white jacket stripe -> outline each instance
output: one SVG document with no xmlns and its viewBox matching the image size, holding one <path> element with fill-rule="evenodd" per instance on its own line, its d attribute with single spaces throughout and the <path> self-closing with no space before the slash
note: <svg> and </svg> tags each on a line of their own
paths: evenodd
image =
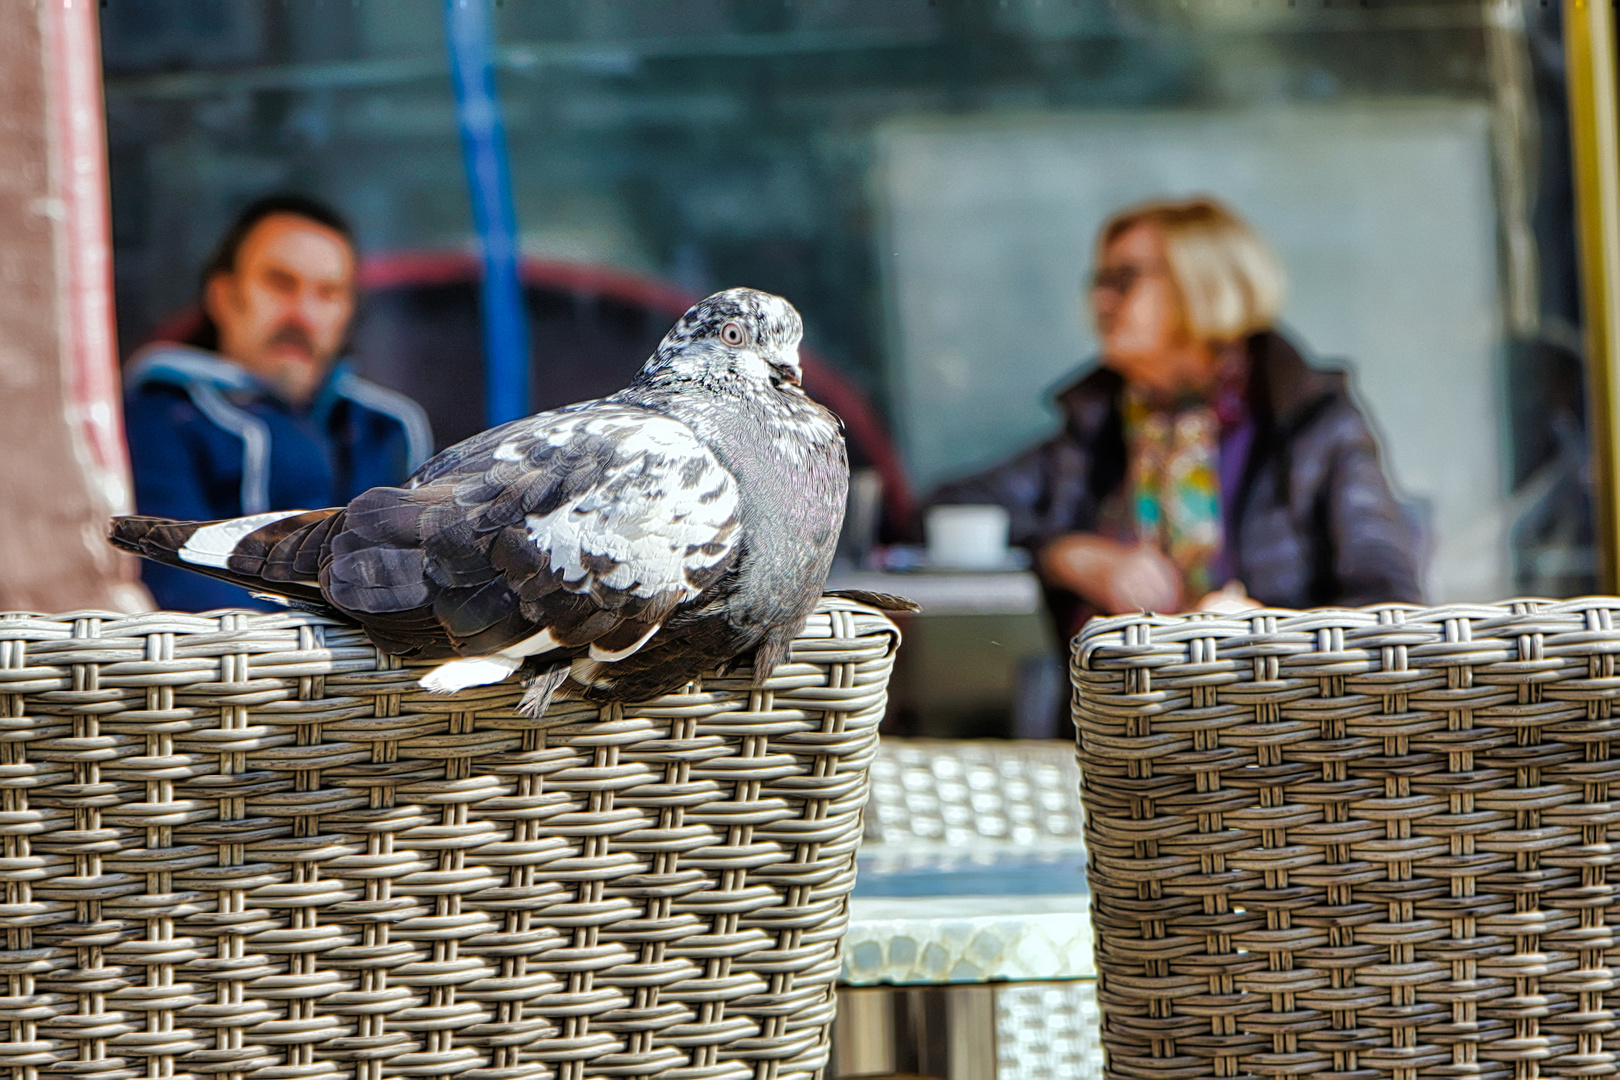
<svg viewBox="0 0 1620 1080">
<path fill-rule="evenodd" d="M 254 515 L 269 510 L 269 461 L 270 437 L 267 425 L 256 417 L 231 405 L 215 387 L 200 383 L 190 383 L 183 387 L 195 405 L 207 418 L 218 426 L 237 435 L 243 441 L 243 464 L 240 494 L 242 515 Z"/>
</svg>

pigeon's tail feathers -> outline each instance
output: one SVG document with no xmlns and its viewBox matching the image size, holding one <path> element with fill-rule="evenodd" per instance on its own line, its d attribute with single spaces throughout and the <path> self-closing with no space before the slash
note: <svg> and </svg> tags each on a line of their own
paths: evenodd
<svg viewBox="0 0 1620 1080">
<path fill-rule="evenodd" d="M 136 516 L 114 518 L 109 538 L 115 546 L 165 564 L 181 567 L 252 589 L 284 595 L 295 600 L 324 603 L 318 580 L 323 549 L 334 528 L 340 528 L 343 515 L 341 507 L 312 511 L 281 511 L 219 521 L 195 522 Z"/>
<path fill-rule="evenodd" d="M 849 600 L 885 611 L 899 613 L 916 613 L 922 611 L 922 606 L 909 598 L 900 595 L 857 589 L 835 589 L 825 591 L 825 596 Z"/>
</svg>

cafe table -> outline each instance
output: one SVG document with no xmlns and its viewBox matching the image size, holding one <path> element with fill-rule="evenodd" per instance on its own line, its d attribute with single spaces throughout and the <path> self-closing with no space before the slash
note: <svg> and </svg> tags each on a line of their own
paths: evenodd
<svg viewBox="0 0 1620 1080">
<path fill-rule="evenodd" d="M 876 844 L 862 849 L 845 942 L 838 1015 L 834 1026 L 832 1078 L 903 1073 L 948 1080 L 1076 1080 L 1101 1076 L 1092 934 L 1084 873 L 1084 852 L 1075 841 L 1017 845 L 979 840 L 962 844 Z"/>
<path fill-rule="evenodd" d="M 828 589 L 855 589 L 906 596 L 922 606 L 920 615 L 900 618 L 905 639 L 889 684 L 893 712 L 884 730 L 943 738 L 980 737 L 987 735 L 1045 737 L 1068 734 L 1052 730 L 1068 692 L 1065 662 L 1043 609 L 1040 583 L 1031 571 L 1011 565 L 1003 570 L 883 572 L 834 567 Z"/>
</svg>

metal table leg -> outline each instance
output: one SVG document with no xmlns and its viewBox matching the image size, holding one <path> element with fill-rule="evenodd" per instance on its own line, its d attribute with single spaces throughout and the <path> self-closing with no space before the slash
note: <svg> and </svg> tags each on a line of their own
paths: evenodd
<svg viewBox="0 0 1620 1080">
<path fill-rule="evenodd" d="M 995 990 L 991 984 L 957 984 L 946 986 L 841 988 L 838 1013 L 834 1024 L 832 1074 L 834 1078 L 907 1074 L 939 1080 L 997 1080 Z"/>
</svg>

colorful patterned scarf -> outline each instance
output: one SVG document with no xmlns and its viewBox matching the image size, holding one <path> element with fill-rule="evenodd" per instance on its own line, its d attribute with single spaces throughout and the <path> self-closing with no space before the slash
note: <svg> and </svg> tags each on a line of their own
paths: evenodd
<svg viewBox="0 0 1620 1080">
<path fill-rule="evenodd" d="M 1139 540 L 1154 544 L 1181 570 L 1186 601 L 1190 604 L 1224 583 L 1218 580 L 1224 539 L 1218 458 L 1223 423 L 1215 405 L 1202 400 L 1166 407 L 1153 405 L 1133 389 L 1127 388 L 1122 400 L 1128 461 L 1127 489 Z"/>
</svg>

